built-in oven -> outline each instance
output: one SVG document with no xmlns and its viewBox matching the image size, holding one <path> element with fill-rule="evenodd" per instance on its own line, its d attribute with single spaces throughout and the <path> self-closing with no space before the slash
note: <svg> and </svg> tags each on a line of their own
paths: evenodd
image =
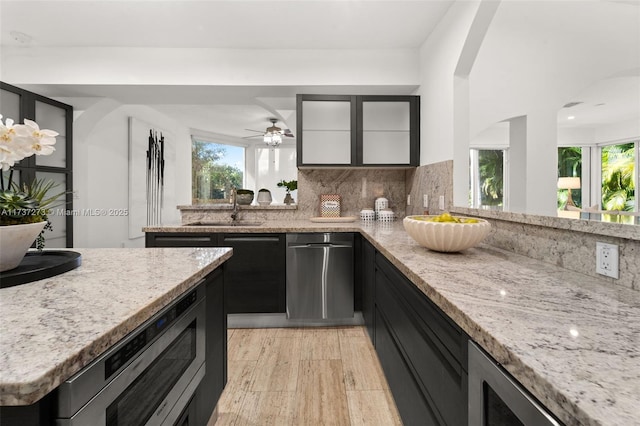
<svg viewBox="0 0 640 426">
<path fill-rule="evenodd" d="M 469 379 L 468 383 L 469 395 L 468 426 L 558 426 L 562 424 L 507 372 L 481 348 L 469 339 L 468 350 L 469 363 L 468 368 Z"/>
<path fill-rule="evenodd" d="M 62 426 L 94 425 L 98 426 L 149 425 L 166 425 L 185 424 L 185 416 L 192 412 L 189 408 L 189 404 L 205 372 L 205 288 L 202 284 L 159 312 L 98 358 L 62 384 L 58 390 L 57 417 L 56 424 Z"/>
</svg>

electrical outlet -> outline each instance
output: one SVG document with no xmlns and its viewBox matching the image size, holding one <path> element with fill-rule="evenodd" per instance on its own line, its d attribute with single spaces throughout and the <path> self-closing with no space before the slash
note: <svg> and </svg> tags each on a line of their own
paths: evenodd
<svg viewBox="0 0 640 426">
<path fill-rule="evenodd" d="M 440 210 L 444 210 L 445 206 L 445 199 L 444 195 L 440 195 L 439 198 L 439 208 Z"/>
<path fill-rule="evenodd" d="M 596 244 L 596 273 L 617 279 L 619 278 L 619 260 L 618 245 L 609 244 L 598 242 Z"/>
<path fill-rule="evenodd" d="M 428 196 L 427 194 L 423 194 L 423 206 L 424 208 L 428 208 L 429 206 L 428 200 Z"/>
<path fill-rule="evenodd" d="M 407 197 L 407 206 L 410 206 L 411 204 L 411 194 L 408 194 Z"/>
</svg>

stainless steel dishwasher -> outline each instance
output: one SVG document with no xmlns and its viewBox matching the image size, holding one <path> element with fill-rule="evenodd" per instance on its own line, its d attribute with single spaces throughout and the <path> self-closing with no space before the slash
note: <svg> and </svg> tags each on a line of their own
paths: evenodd
<svg viewBox="0 0 640 426">
<path fill-rule="evenodd" d="M 352 233 L 287 233 L 286 284 L 287 319 L 324 320 L 350 318 L 354 317 L 354 282 L 353 255 L 354 237 Z"/>
</svg>

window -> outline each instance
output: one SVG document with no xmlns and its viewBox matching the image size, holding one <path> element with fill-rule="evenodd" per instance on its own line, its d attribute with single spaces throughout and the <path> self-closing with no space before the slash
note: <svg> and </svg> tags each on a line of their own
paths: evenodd
<svg viewBox="0 0 640 426">
<path fill-rule="evenodd" d="M 631 143 L 603 146 L 601 152 L 601 184 L 602 210 L 637 211 L 635 198 L 636 176 L 636 143 L 630 142 Z"/>
<path fill-rule="evenodd" d="M 193 138 L 192 143 L 192 204 L 203 204 L 230 199 L 231 188 L 240 188 L 244 187 L 245 171 L 245 148 L 243 147 Z"/>
<path fill-rule="evenodd" d="M 471 171 L 470 176 L 470 184 L 471 188 L 470 193 L 470 205 L 475 208 L 485 208 L 501 210 L 504 206 L 504 174 L 505 150 L 477 149 L 471 149 L 470 152 Z"/>
<path fill-rule="evenodd" d="M 580 186 L 589 185 L 582 178 L 582 159 L 583 151 L 582 147 L 571 146 L 573 147 L 558 147 L 558 178 L 565 177 L 576 177 L 580 179 Z M 569 191 L 571 191 L 571 198 L 575 207 L 582 208 L 582 192 L 580 188 L 570 189 L 562 188 L 558 188 L 557 193 L 557 206 L 559 210 L 565 209 L 569 198 Z"/>
</svg>

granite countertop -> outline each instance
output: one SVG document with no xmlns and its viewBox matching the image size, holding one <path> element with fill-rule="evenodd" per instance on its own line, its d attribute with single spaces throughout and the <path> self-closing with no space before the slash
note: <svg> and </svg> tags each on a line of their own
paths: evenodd
<svg viewBox="0 0 640 426">
<path fill-rule="evenodd" d="M 82 265 L 78 268 L 58 276 L 17 286 L 0 289 L 0 405 L 28 405 L 37 401 L 180 295 L 197 284 L 201 279 L 229 258 L 232 252 L 229 248 L 194 249 L 188 248 L 76 249 L 82 256 Z"/>
<path fill-rule="evenodd" d="M 198 227 L 180 225 L 145 229 L 149 231 L 180 232 L 360 232 L 420 289 L 567 425 L 632 425 L 640 423 L 640 292 L 620 286 L 602 284 L 598 279 L 566 270 L 553 265 L 485 245 L 457 253 L 448 254 L 432 252 L 418 245 L 404 230 L 401 223 L 364 225 L 360 222 L 328 224 L 305 221 L 268 221 L 260 226 Z"/>
</svg>

